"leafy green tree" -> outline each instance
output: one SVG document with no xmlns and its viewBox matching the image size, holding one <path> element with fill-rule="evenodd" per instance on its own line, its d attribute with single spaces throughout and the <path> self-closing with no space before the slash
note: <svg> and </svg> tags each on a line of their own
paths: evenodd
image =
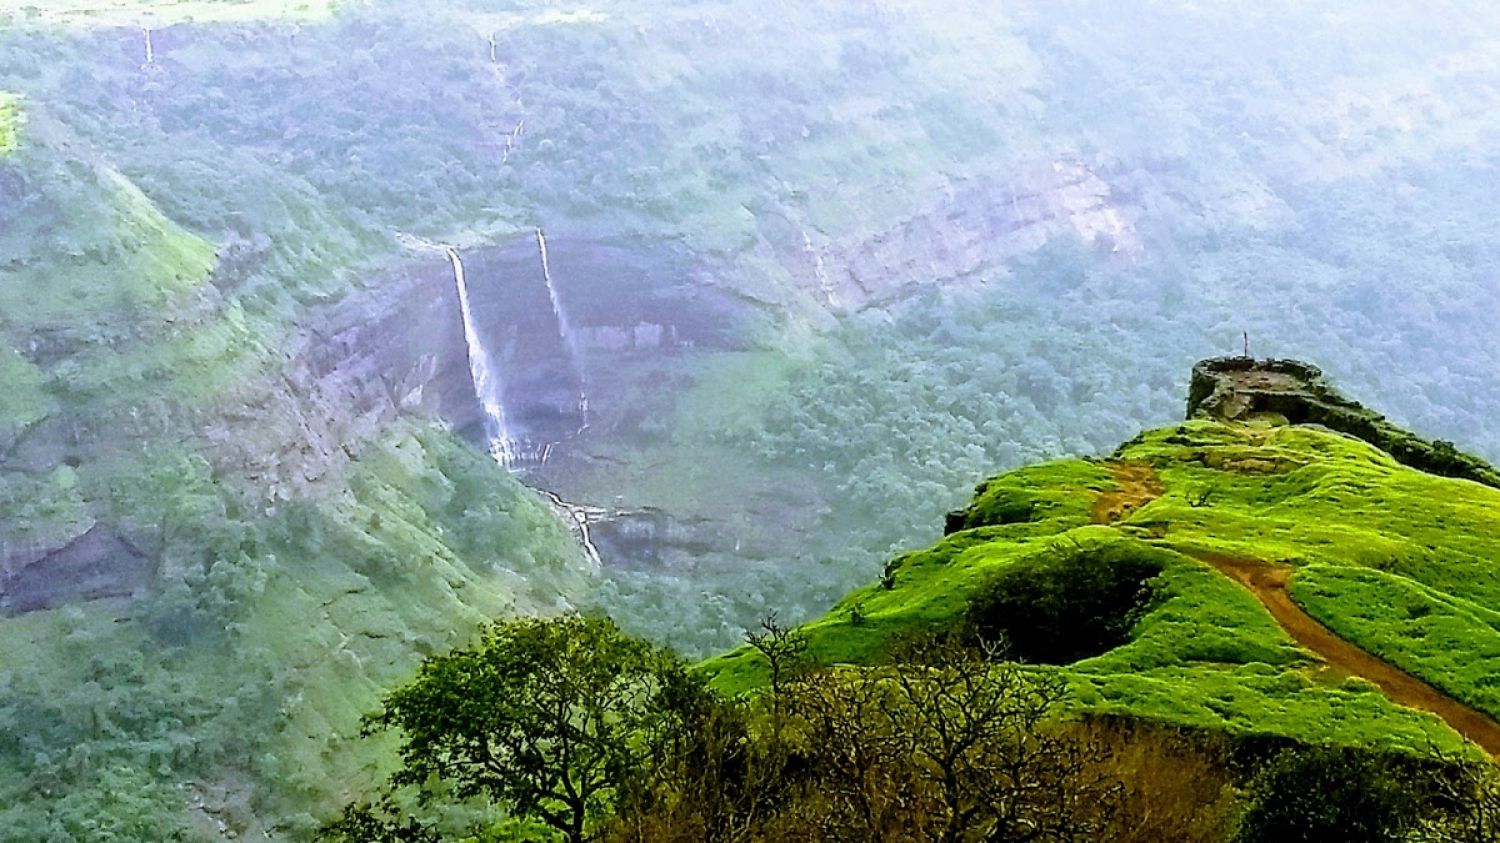
<svg viewBox="0 0 1500 843">
<path fill-rule="evenodd" d="M 402 767 L 391 778 L 392 787 L 424 788 L 438 780 L 458 799 L 483 798 L 523 818 L 532 818 L 557 830 L 570 843 L 593 840 L 627 782 L 651 767 L 656 751 L 676 729 L 675 702 L 692 693 L 695 684 L 673 654 L 623 634 L 608 618 L 576 617 L 516 620 L 491 627 L 476 646 L 427 660 L 415 680 L 388 695 L 380 712 L 368 719 L 366 731 L 400 730 Z M 352 832 L 390 840 L 432 839 L 430 832 L 408 818 L 380 819 L 380 810 L 356 808 L 325 830 L 325 840 L 349 839 Z M 386 829 L 384 838 L 370 829 Z"/>
<path fill-rule="evenodd" d="M 346 806 L 340 818 L 325 825 L 319 832 L 319 838 L 334 843 L 441 843 L 441 835 L 432 822 L 406 814 L 388 797 L 377 802 Z"/>
</svg>

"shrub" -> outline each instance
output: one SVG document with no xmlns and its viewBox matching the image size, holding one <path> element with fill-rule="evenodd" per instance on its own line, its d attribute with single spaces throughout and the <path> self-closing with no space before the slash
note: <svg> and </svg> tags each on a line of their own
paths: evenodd
<svg viewBox="0 0 1500 843">
<path fill-rule="evenodd" d="M 1235 843 L 1385 843 L 1404 839 L 1404 835 L 1417 824 L 1423 812 L 1423 799 L 1397 761 L 1356 749 L 1302 748 L 1286 750 L 1272 757 L 1252 776 L 1248 789 L 1248 807 Z"/>
<path fill-rule="evenodd" d="M 971 635 L 983 641 L 1007 641 L 1012 656 L 1028 661 L 1050 664 L 1066 664 L 1103 653 L 1126 642 L 1131 628 L 1152 602 L 1151 582 L 1164 566 L 1145 549 L 1122 543 L 1085 548 L 1069 548 L 1022 560 L 1000 571 L 970 599 L 965 621 Z"/>
</svg>

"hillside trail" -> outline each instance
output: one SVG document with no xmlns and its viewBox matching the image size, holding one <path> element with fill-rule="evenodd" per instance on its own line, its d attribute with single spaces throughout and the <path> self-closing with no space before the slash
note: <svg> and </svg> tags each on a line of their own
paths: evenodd
<svg viewBox="0 0 1500 843">
<path fill-rule="evenodd" d="M 1104 492 L 1097 497 L 1091 509 L 1092 520 L 1097 524 L 1112 524 L 1122 520 L 1138 509 L 1165 493 L 1165 488 L 1155 470 L 1149 463 L 1116 461 L 1109 463 L 1109 468 L 1118 487 L 1115 491 Z"/>
<path fill-rule="evenodd" d="M 1490 716 L 1455 699 L 1427 683 L 1346 640 L 1312 617 L 1293 601 L 1287 588 L 1294 570 L 1262 561 L 1237 558 L 1210 550 L 1176 548 L 1205 563 L 1247 589 L 1300 647 L 1309 651 L 1337 670 L 1370 682 L 1399 705 L 1435 714 L 1461 735 L 1482 748 L 1492 758 L 1500 759 L 1500 725 Z M 1095 523 L 1113 524 L 1165 492 L 1164 486 L 1149 464 L 1113 463 L 1110 467 L 1120 490 L 1101 494 L 1092 509 Z"/>
<path fill-rule="evenodd" d="M 1189 553 L 1234 580 L 1252 593 L 1299 646 L 1314 653 L 1334 668 L 1374 683 L 1393 701 L 1404 706 L 1436 714 L 1463 736 L 1481 747 L 1493 758 L 1500 758 L 1500 724 L 1486 714 L 1452 698 L 1435 687 L 1347 641 L 1309 615 L 1291 599 L 1288 588 L 1293 570 L 1263 562 L 1239 559 L 1209 551 L 1197 551 Z"/>
</svg>

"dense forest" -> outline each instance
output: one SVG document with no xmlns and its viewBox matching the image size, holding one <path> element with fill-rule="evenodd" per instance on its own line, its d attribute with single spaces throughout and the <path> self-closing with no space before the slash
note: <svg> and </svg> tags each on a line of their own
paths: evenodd
<svg viewBox="0 0 1500 843">
<path fill-rule="evenodd" d="M 692 661 L 735 647 L 773 610 L 790 627 L 817 619 L 939 533 L 983 478 L 1044 459 L 1105 456 L 1139 431 L 1179 420 L 1193 361 L 1239 350 L 1317 360 L 1344 389 L 1413 431 L 1500 460 L 1495 135 L 1500 12 L 1473 2 L 1392 2 L 1367 15 L 1330 2 L 1149 3 L 1126 14 L 1106 0 L 1027 3 L 1004 9 L 966 0 L 762 4 L 733 0 L 463 0 L 0 2 L 0 650 L 0 827 L 21 840 L 304 839 L 401 767 L 399 737 L 359 738 L 360 722 L 430 658 L 467 646 L 494 620 L 586 611 Z M 526 330 L 555 325 L 592 405 L 541 463 L 508 471 L 486 456 L 445 246 L 468 262 L 476 307 L 516 399 L 555 362 L 529 359 Z M 770 793 L 762 839 L 798 834 L 831 806 L 808 801 L 832 773 L 815 758 L 800 791 Z M 673 824 L 683 782 L 648 780 L 619 821 Z M 1360 581 L 1369 600 L 1413 599 L 1413 616 L 1452 619 L 1426 583 Z M 776 719 L 776 694 L 707 715 L 724 728 Z M 814 671 L 792 696 L 845 706 L 866 677 L 831 687 Z M 1252 790 L 1281 768 L 1257 755 L 1225 788 Z M 1407 775 L 1387 747 L 1354 765 L 1383 780 Z M 524 275 L 545 229 L 556 272 Z M 600 555 L 580 545 L 576 513 L 589 511 Z M 1306 742 L 1250 714 L 1248 732 Z M 1422 803 L 1410 823 L 1435 828 L 1434 804 Z M 754 745 L 780 765 L 787 744 Z M 1106 723 L 1088 741 L 1127 740 Z M 886 783 L 924 774 L 882 767 Z"/>
</svg>

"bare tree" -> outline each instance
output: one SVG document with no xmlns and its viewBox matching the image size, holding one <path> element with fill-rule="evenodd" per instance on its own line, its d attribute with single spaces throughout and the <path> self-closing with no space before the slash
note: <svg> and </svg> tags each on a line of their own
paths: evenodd
<svg viewBox="0 0 1500 843">
<path fill-rule="evenodd" d="M 1122 787 L 1097 775 L 1098 749 L 1057 726 L 1057 706 L 1067 695 L 1066 685 L 1053 675 L 999 660 L 997 652 L 963 646 L 957 639 L 941 638 L 910 644 L 897 653 L 898 663 L 875 669 L 848 669 L 809 675 L 796 683 L 790 708 L 819 770 L 811 812 L 819 815 L 821 835 L 830 840 L 906 840 L 1068 843 L 1095 839 L 1106 824 Z"/>
<path fill-rule="evenodd" d="M 860 671 L 821 671 L 800 677 L 786 704 L 795 721 L 803 753 L 816 764 L 802 799 L 801 819 L 810 822 L 819 838 L 834 841 L 875 841 L 920 839 L 913 836 L 918 819 L 896 778 L 906 759 L 908 741 L 895 725 L 896 690 L 891 669 Z"/>
<path fill-rule="evenodd" d="M 771 689 L 774 695 L 781 696 L 786 689 L 786 682 L 801 665 L 807 651 L 807 638 L 801 631 L 780 624 L 776 612 L 770 612 L 760 621 L 760 630 L 746 630 L 745 642 L 766 659 L 770 670 Z"/>
<path fill-rule="evenodd" d="M 1421 843 L 1500 843 L 1500 767 L 1490 763 L 1480 763 L 1452 757 L 1435 748 L 1430 751 L 1443 765 L 1443 770 L 1431 778 L 1432 800 L 1437 809 L 1436 815 L 1427 818 L 1412 839 Z"/>
</svg>

